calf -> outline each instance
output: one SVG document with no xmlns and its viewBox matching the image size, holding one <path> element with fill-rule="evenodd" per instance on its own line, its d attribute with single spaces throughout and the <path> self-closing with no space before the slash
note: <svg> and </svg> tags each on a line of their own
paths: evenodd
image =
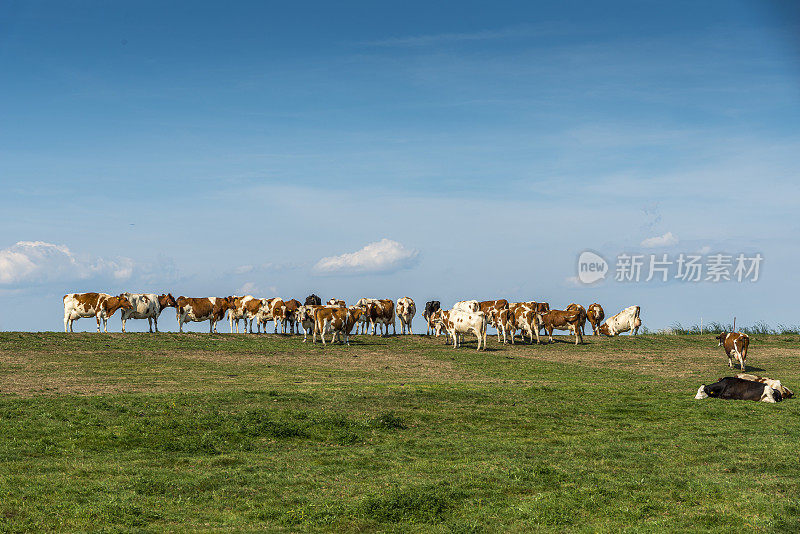
<svg viewBox="0 0 800 534">
<path fill-rule="evenodd" d="M 177 303 L 171 294 L 134 294 L 126 292 L 120 295 L 128 299 L 132 306 L 130 309 L 124 308 L 121 310 L 122 332 L 126 332 L 126 321 L 129 319 L 148 319 L 149 332 L 153 334 L 153 327 L 155 324 L 155 332 L 158 333 L 157 321 L 160 314 L 166 307 L 176 307 Z"/>
<path fill-rule="evenodd" d="M 566 307 L 566 311 L 578 311 L 580 314 L 579 322 L 581 330 L 582 335 L 585 335 L 585 325 L 587 318 L 587 314 L 586 309 L 581 305 L 576 303 L 572 303 Z"/>
<path fill-rule="evenodd" d="M 73 321 L 83 317 L 95 317 L 97 322 L 97 331 L 100 332 L 100 324 L 102 319 L 103 329 L 107 334 L 107 321 L 118 309 L 129 310 L 133 307 L 129 300 L 123 295 L 113 296 L 103 293 L 75 293 L 66 295 L 62 298 L 64 306 L 64 326 L 65 332 L 73 332 Z"/>
<path fill-rule="evenodd" d="M 780 380 L 776 380 L 765 377 L 761 377 L 749 374 L 741 373 L 736 377 L 746 380 L 757 382 L 768 385 L 780 393 L 782 398 L 783 399 L 793 398 L 793 392 L 782 384 Z"/>
<path fill-rule="evenodd" d="M 408 330 L 409 334 L 413 335 L 412 324 L 411 324 L 416 312 L 415 302 L 410 297 L 403 297 L 397 300 L 396 314 L 401 323 L 401 335 L 406 333 L 406 327 Z"/>
<path fill-rule="evenodd" d="M 210 324 L 210 333 L 217 333 L 217 322 L 224 319 L 226 312 L 233 307 L 233 300 L 228 298 L 211 297 L 203 298 L 193 298 L 180 296 L 177 300 L 177 310 L 176 314 L 179 325 L 179 332 L 183 332 L 182 328 L 184 323 L 191 322 L 200 322 L 208 320 Z"/>
<path fill-rule="evenodd" d="M 564 311 L 560 310 L 551 310 L 544 313 L 537 313 L 537 320 L 544 328 L 548 335 L 550 344 L 553 342 L 552 334 L 554 330 L 566 330 L 575 334 L 575 345 L 582 343 L 582 334 L 580 328 L 581 313 L 577 310 Z"/>
<path fill-rule="evenodd" d="M 766 384 L 735 377 L 724 377 L 714 384 L 708 385 L 701 385 L 698 389 L 695 399 L 699 400 L 709 397 L 713 397 L 723 399 L 759 401 L 771 403 L 779 402 L 783 399 L 780 392 Z"/>
<path fill-rule="evenodd" d="M 587 318 L 591 325 L 593 330 L 593 335 L 599 335 L 599 326 L 602 322 L 605 317 L 603 307 L 597 303 L 592 303 L 587 310 Z"/>
<path fill-rule="evenodd" d="M 630 331 L 632 336 L 638 334 L 638 329 L 642 324 L 639 316 L 641 307 L 633 305 L 626 308 L 617 314 L 608 319 L 604 324 L 599 327 L 599 333 L 612 337 L 622 333 Z"/>
<path fill-rule="evenodd" d="M 741 333 L 729 333 L 723 332 L 714 338 L 719 342 L 719 346 L 723 346 L 725 352 L 728 358 L 729 364 L 729 368 L 733 369 L 734 365 L 734 357 L 739 362 L 741 371 L 745 371 L 745 362 L 749 346 L 749 335 Z"/>
<path fill-rule="evenodd" d="M 435 312 L 441 308 L 440 301 L 436 300 L 437 301 L 430 301 L 426 302 L 424 311 L 422 316 L 425 320 L 427 324 L 427 330 L 426 335 L 430 335 L 434 329 L 434 325 L 432 321 L 433 316 Z"/>
</svg>

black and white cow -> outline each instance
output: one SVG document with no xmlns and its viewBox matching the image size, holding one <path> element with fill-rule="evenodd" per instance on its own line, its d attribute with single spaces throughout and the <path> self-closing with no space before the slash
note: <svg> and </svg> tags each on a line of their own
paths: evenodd
<svg viewBox="0 0 800 534">
<path fill-rule="evenodd" d="M 427 324 L 427 335 L 429 335 L 435 331 L 435 327 L 433 323 L 433 317 L 436 312 L 441 308 L 440 301 L 435 300 L 426 302 L 424 311 L 423 316 Z"/>
<path fill-rule="evenodd" d="M 748 400 L 775 403 L 783 400 L 781 393 L 768 385 L 763 383 L 747 380 L 736 377 L 724 377 L 714 384 L 706 385 L 701 385 L 696 394 L 695 399 L 704 399 L 708 397 L 736 400 Z"/>
</svg>

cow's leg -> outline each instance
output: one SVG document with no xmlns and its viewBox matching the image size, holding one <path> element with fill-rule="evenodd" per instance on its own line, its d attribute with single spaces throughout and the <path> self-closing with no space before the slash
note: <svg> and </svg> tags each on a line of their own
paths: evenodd
<svg viewBox="0 0 800 534">
<path fill-rule="evenodd" d="M 104 333 L 108 333 L 107 328 L 107 317 L 103 317 L 103 327 Z"/>
<path fill-rule="evenodd" d="M 157 316 L 153 318 L 153 322 L 155 327 L 155 333 L 158 333 L 158 327 L 157 322 L 158 318 Z"/>
<path fill-rule="evenodd" d="M 64 329 L 65 333 L 68 333 L 70 324 L 69 316 L 66 314 L 65 313 L 64 320 Z"/>
<path fill-rule="evenodd" d="M 177 315 L 177 319 L 179 326 L 179 331 L 180 333 L 184 332 L 182 330 L 183 322 L 182 318 L 180 314 Z"/>
<path fill-rule="evenodd" d="M 124 318 L 121 319 L 122 327 L 122 333 L 126 333 L 126 319 Z"/>
<path fill-rule="evenodd" d="M 733 358 L 732 360 L 731 355 L 728 355 L 729 364 L 729 368 L 732 369 L 733 369 L 734 365 L 733 364 Z"/>
<path fill-rule="evenodd" d="M 394 318 L 392 320 L 393 331 L 393 335 L 396 335 L 396 326 Z M 388 323 L 386 327 L 387 334 L 388 336 Z"/>
</svg>

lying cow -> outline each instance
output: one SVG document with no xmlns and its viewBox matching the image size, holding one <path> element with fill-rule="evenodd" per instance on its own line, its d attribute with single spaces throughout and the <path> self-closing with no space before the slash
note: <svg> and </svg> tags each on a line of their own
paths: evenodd
<svg viewBox="0 0 800 534">
<path fill-rule="evenodd" d="M 537 320 L 543 327 L 548 334 L 549 342 L 553 342 L 552 334 L 554 330 L 566 330 L 572 332 L 575 336 L 575 345 L 582 343 L 582 334 L 580 326 L 581 319 L 586 316 L 581 314 L 579 310 L 553 310 L 543 313 L 537 313 Z M 539 341 L 537 332 L 537 343 Z"/>
<path fill-rule="evenodd" d="M 736 377 L 746 380 L 757 382 L 768 385 L 777 391 L 780 392 L 783 399 L 793 398 L 793 392 L 788 388 L 782 385 L 781 381 L 749 374 L 741 373 Z"/>
<path fill-rule="evenodd" d="M 723 346 L 725 352 L 728 358 L 729 364 L 729 368 L 733 369 L 734 365 L 734 358 L 739 362 L 741 370 L 745 372 L 745 362 L 749 345 L 749 335 L 741 333 L 731 333 L 723 332 L 714 338 L 719 342 L 719 346 Z"/>
<path fill-rule="evenodd" d="M 422 316 L 425 320 L 427 324 L 427 330 L 426 335 L 430 335 L 435 328 L 433 321 L 433 316 L 441 307 L 440 301 L 436 300 L 437 301 L 430 301 L 426 302 L 425 309 Z"/>
<path fill-rule="evenodd" d="M 412 321 L 416 312 L 415 302 L 409 297 L 403 297 L 397 300 L 396 314 L 401 323 L 401 335 L 405 334 L 408 328 L 408 334 L 413 335 L 412 326 Z"/>
<path fill-rule="evenodd" d="M 148 319 L 149 332 L 153 334 L 153 327 L 155 324 L 155 332 L 158 333 L 158 327 L 157 322 L 160 314 L 166 307 L 176 307 L 177 303 L 173 296 L 169 293 L 160 295 L 154 294 L 134 294 L 126 292 L 120 295 L 128 299 L 132 306 L 130 309 L 124 308 L 121 311 L 122 332 L 126 333 L 126 323 L 128 319 Z"/>
<path fill-rule="evenodd" d="M 701 385 L 698 389 L 695 399 L 704 399 L 708 397 L 713 397 L 723 399 L 760 401 L 771 403 L 779 402 L 783 399 L 780 392 L 766 384 L 735 377 L 724 377 L 714 384 L 708 385 Z"/>
<path fill-rule="evenodd" d="M 177 299 L 177 309 L 176 313 L 179 326 L 179 332 L 183 332 L 182 328 L 184 323 L 191 322 L 202 322 L 208 320 L 210 324 L 210 333 L 217 333 L 217 322 L 223 320 L 227 311 L 233 307 L 233 299 L 216 297 L 198 298 L 185 297 L 181 296 Z"/>
<path fill-rule="evenodd" d="M 639 316 L 640 310 L 640 306 L 630 306 L 620 312 L 607 320 L 604 324 L 599 327 L 599 333 L 612 337 L 622 333 L 630 331 L 632 336 L 638 334 L 638 329 L 642 323 Z"/>
<path fill-rule="evenodd" d="M 593 335 L 599 335 L 599 327 L 605 317 L 603 307 L 597 303 L 593 303 L 588 307 L 587 312 L 587 318 L 592 327 Z"/>
<path fill-rule="evenodd" d="M 100 332 L 100 324 L 102 319 L 104 333 L 107 333 L 107 320 L 119 309 L 133 309 L 130 302 L 124 295 L 114 296 L 103 293 L 74 293 L 63 296 L 64 312 L 64 326 L 65 332 L 73 332 L 73 322 L 80 318 L 95 317 L 97 322 L 97 331 Z"/>
</svg>

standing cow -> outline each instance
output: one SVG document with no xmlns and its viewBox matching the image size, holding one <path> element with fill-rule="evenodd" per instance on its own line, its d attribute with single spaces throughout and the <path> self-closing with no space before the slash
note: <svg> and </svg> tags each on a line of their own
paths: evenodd
<svg viewBox="0 0 800 534">
<path fill-rule="evenodd" d="M 129 319 L 147 319 L 149 326 L 149 332 L 153 333 L 153 326 L 158 334 L 158 326 L 157 322 L 161 312 L 167 307 L 171 307 L 175 308 L 177 305 L 176 301 L 170 293 L 161 295 L 153 294 L 134 294 L 128 292 L 120 294 L 128 299 L 132 307 L 130 309 L 124 308 L 121 311 L 122 332 L 126 333 L 126 321 Z"/>
<path fill-rule="evenodd" d="M 593 303 L 588 307 L 587 312 L 587 318 L 591 325 L 593 330 L 593 335 L 599 335 L 599 327 L 605 317 L 603 307 L 597 303 Z"/>
<path fill-rule="evenodd" d="M 117 309 L 131 309 L 132 305 L 123 295 L 113 296 L 103 293 L 72 293 L 64 296 L 62 300 L 64 305 L 64 324 L 65 332 L 73 332 L 73 322 L 78 319 L 84 317 L 95 317 L 97 322 L 97 331 L 100 332 L 100 324 L 102 319 L 104 333 L 107 333 L 107 320 L 115 313 Z"/>
<path fill-rule="evenodd" d="M 579 323 L 581 330 L 581 334 L 585 336 L 585 325 L 587 318 L 587 312 L 585 308 L 581 305 L 576 303 L 572 303 L 566 307 L 566 311 L 574 311 L 572 310 L 578 311 L 580 315 L 579 319 Z"/>
<path fill-rule="evenodd" d="M 413 335 L 412 326 L 412 321 L 416 312 L 415 302 L 409 297 L 403 297 L 397 300 L 396 314 L 401 323 L 401 335 L 406 334 L 406 327 L 408 330 L 409 334 Z"/>
<path fill-rule="evenodd" d="M 739 362 L 741 371 L 745 371 L 745 362 L 749 346 L 749 335 L 741 333 L 732 333 L 722 332 L 715 338 L 724 349 L 729 361 L 729 368 L 733 369 L 734 365 L 734 358 Z"/>
<path fill-rule="evenodd" d="M 435 326 L 433 322 L 433 316 L 441 307 L 440 301 L 435 300 L 426 302 L 424 311 L 423 316 L 427 324 L 427 330 L 426 335 L 430 335 L 435 329 Z"/>
<path fill-rule="evenodd" d="M 176 314 L 179 325 L 179 332 L 183 332 L 182 328 L 184 323 L 191 322 L 202 322 L 208 320 L 210 325 L 210 334 L 217 333 L 217 322 L 223 320 L 227 311 L 233 308 L 233 299 L 217 297 L 194 298 L 181 296 L 177 300 L 177 310 Z"/>
</svg>

